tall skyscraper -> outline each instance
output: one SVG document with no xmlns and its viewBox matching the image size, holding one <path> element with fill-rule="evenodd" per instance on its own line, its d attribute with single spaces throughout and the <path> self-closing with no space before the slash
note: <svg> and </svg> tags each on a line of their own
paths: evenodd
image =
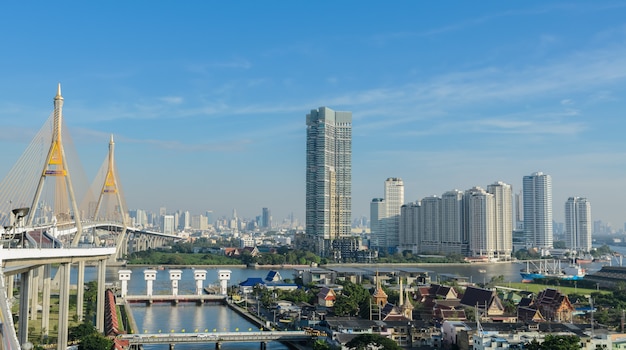
<svg viewBox="0 0 626 350">
<path fill-rule="evenodd" d="M 385 229 L 386 243 L 387 248 L 395 252 L 399 244 L 399 235 L 400 221 L 401 207 L 404 203 L 404 185 L 402 179 L 398 178 L 388 178 L 385 182 L 385 191 L 386 227 Z"/>
<path fill-rule="evenodd" d="M 487 192 L 494 196 L 494 210 L 492 216 L 494 223 L 495 253 L 498 258 L 505 259 L 511 258 L 512 248 L 513 216 L 512 199 L 512 189 L 511 185 L 499 181 L 492 184 L 487 187 Z"/>
<path fill-rule="evenodd" d="M 486 256 L 490 258 L 494 258 L 496 249 L 496 240 L 494 227 L 495 225 L 495 220 L 493 220 L 494 210 L 494 196 L 483 189 L 479 187 L 474 187 L 466 192 L 466 196 L 468 212 L 467 223 L 468 223 L 470 242 L 469 247 L 470 251 L 473 256 Z"/>
<path fill-rule="evenodd" d="M 591 251 L 592 246 L 592 228 L 591 209 L 590 204 L 586 198 L 576 197 L 569 197 L 565 204 L 565 226 L 566 242 L 567 248 L 579 253 Z"/>
<path fill-rule="evenodd" d="M 527 241 L 528 248 L 533 247 L 541 249 L 551 249 L 553 246 L 553 226 L 552 203 L 552 187 L 551 176 L 538 172 L 531 175 L 524 176 L 523 181 L 523 201 L 524 231 Z"/>
<path fill-rule="evenodd" d="M 270 208 L 262 208 L 261 226 L 264 228 L 268 229 L 271 228 L 271 213 L 269 209 Z"/>
<path fill-rule="evenodd" d="M 419 236 L 420 218 L 420 208 L 421 204 L 419 202 L 407 203 L 401 207 L 400 232 L 399 241 L 400 251 L 408 250 L 415 254 L 419 253 L 421 249 L 420 245 L 421 241 L 421 237 Z"/>
<path fill-rule="evenodd" d="M 441 198 L 435 195 L 422 198 L 419 213 L 419 227 L 418 234 L 421 240 L 420 245 L 421 252 L 433 253 L 437 253 L 441 251 L 441 248 L 442 206 Z"/>
<path fill-rule="evenodd" d="M 370 248 L 378 251 L 386 247 L 385 226 L 385 221 L 384 221 L 386 214 L 385 202 L 383 198 L 373 198 L 370 203 L 370 230 L 371 234 L 370 243 Z"/>
<path fill-rule="evenodd" d="M 311 242 L 314 250 L 322 256 L 330 256 L 334 239 L 351 237 L 351 175 L 352 113 L 335 111 L 326 107 L 321 107 L 306 116 L 307 133 L 306 190 L 306 230 L 307 242 Z"/>
<path fill-rule="evenodd" d="M 463 192 L 455 189 L 451 191 L 445 192 L 442 196 L 442 224 L 441 228 L 442 232 L 441 237 L 441 251 L 447 253 L 453 253 L 462 254 L 462 234 L 464 218 L 463 203 Z"/>
</svg>

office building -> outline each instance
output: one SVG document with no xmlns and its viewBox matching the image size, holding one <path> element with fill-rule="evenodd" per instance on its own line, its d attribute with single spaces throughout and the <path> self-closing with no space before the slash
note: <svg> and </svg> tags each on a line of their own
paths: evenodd
<svg viewBox="0 0 626 350">
<path fill-rule="evenodd" d="M 271 213 L 269 209 L 270 208 L 262 208 L 261 225 L 259 225 L 263 228 L 267 229 L 271 229 L 272 224 L 271 221 Z"/>
<path fill-rule="evenodd" d="M 310 247 L 301 247 L 312 249 L 322 257 L 335 256 L 332 250 L 334 240 L 347 238 L 351 238 L 351 175 L 352 113 L 335 111 L 326 107 L 321 107 L 316 110 L 312 110 L 306 117 L 307 132 L 306 147 L 306 237 L 304 244 Z M 348 245 L 338 244 L 343 247 Z"/>
<path fill-rule="evenodd" d="M 523 202 L 524 230 L 527 241 L 528 248 L 549 249 L 553 248 L 553 226 L 552 203 L 552 185 L 551 176 L 538 171 L 537 173 L 523 177 Z"/>
<path fill-rule="evenodd" d="M 565 226 L 566 244 L 567 248 L 572 250 L 578 254 L 588 252 L 592 249 L 592 230 L 591 209 L 590 204 L 586 198 L 576 197 L 569 197 L 565 204 Z"/>
</svg>

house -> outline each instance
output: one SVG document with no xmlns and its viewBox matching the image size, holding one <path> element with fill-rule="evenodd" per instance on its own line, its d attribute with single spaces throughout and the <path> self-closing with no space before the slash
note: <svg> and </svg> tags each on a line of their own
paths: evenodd
<svg viewBox="0 0 626 350">
<path fill-rule="evenodd" d="M 265 281 L 270 282 L 274 282 L 281 281 L 282 279 L 282 277 L 279 272 L 274 270 L 270 270 L 267 275 L 265 279 Z"/>
<path fill-rule="evenodd" d="M 517 311 L 518 322 L 531 323 L 541 322 L 545 321 L 540 311 L 532 307 L 524 306 L 518 306 Z"/>
<path fill-rule="evenodd" d="M 453 321 L 461 321 L 466 319 L 465 311 L 463 307 L 458 299 L 446 300 L 441 300 L 435 299 L 434 302 L 432 315 L 434 319 L 440 321 L 440 322 L 448 320 Z"/>
<path fill-rule="evenodd" d="M 504 314 L 505 309 L 495 290 L 492 290 L 468 286 L 466 289 L 460 302 L 462 305 L 475 308 L 476 307 L 486 312 L 482 316 L 500 316 Z"/>
<path fill-rule="evenodd" d="M 327 287 L 323 287 L 317 295 L 318 299 L 318 305 L 326 307 L 333 307 L 336 299 L 336 294 L 333 289 Z"/>
<path fill-rule="evenodd" d="M 432 284 L 428 286 L 421 286 L 417 288 L 417 299 L 420 303 L 424 303 L 428 304 L 432 300 L 436 299 L 449 300 L 454 299 L 458 299 L 458 292 L 454 288 L 450 286 L 446 286 L 438 284 Z"/>
<path fill-rule="evenodd" d="M 253 293 L 254 289 L 254 287 L 259 286 L 264 286 L 265 282 L 260 278 L 248 278 L 248 279 L 240 283 L 239 284 L 239 288 L 242 294 L 244 294 L 244 295 Z"/>
<path fill-rule="evenodd" d="M 548 320 L 559 322 L 570 322 L 572 319 L 572 314 L 574 311 L 574 307 L 570 302 L 568 296 L 555 289 L 547 288 L 539 293 L 534 303 L 536 309 L 538 309 L 544 317 Z"/>
<path fill-rule="evenodd" d="M 294 277 L 297 279 L 301 279 L 303 285 L 306 285 L 310 283 L 317 284 L 325 285 L 334 283 L 336 276 L 336 272 L 321 268 L 305 267 L 307 268 L 294 268 Z"/>
</svg>

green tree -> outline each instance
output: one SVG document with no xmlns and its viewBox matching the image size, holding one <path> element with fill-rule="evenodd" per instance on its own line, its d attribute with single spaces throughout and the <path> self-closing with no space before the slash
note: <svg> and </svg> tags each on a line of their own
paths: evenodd
<svg viewBox="0 0 626 350">
<path fill-rule="evenodd" d="M 331 350 L 340 349 L 339 347 L 335 347 L 330 345 L 330 344 L 325 341 L 319 339 L 314 342 L 312 347 L 313 349 L 314 350 Z"/>
<path fill-rule="evenodd" d="M 359 312 L 359 305 L 357 301 L 345 295 L 338 295 L 333 307 L 333 312 L 338 316 L 356 316 Z"/>
<path fill-rule="evenodd" d="M 534 340 L 527 344 L 525 348 L 531 350 L 576 350 L 581 349 L 580 342 L 580 337 L 573 335 L 547 335 L 542 343 L 537 342 L 539 341 Z"/>
<path fill-rule="evenodd" d="M 78 340 L 86 336 L 98 333 L 97 328 L 87 321 L 84 322 L 74 327 L 69 327 L 68 338 L 70 341 L 74 340 Z"/>
<path fill-rule="evenodd" d="M 346 345 L 349 349 L 354 350 L 368 350 L 374 348 L 389 350 L 400 350 L 402 349 L 397 343 L 392 340 L 377 334 L 360 334 L 348 342 Z"/>
<path fill-rule="evenodd" d="M 113 345 L 113 340 L 99 334 L 95 333 L 94 334 L 88 335 L 82 338 L 79 345 L 79 350 L 110 350 Z"/>
</svg>

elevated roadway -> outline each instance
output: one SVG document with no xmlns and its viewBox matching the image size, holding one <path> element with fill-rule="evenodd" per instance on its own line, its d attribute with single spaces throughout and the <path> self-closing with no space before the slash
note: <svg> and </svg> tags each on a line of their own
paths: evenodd
<svg viewBox="0 0 626 350">
<path fill-rule="evenodd" d="M 22 344 L 26 343 L 28 338 L 29 292 L 29 278 L 33 270 L 41 266 L 53 264 L 59 264 L 58 270 L 61 275 L 59 302 L 59 337 L 58 349 L 65 349 L 67 345 L 68 319 L 69 313 L 70 265 L 75 262 L 82 263 L 89 261 L 98 261 L 98 304 L 97 313 L 98 317 L 103 319 L 104 311 L 99 303 L 103 303 L 106 260 L 117 252 L 115 247 L 97 248 L 3 248 L 0 244 L 0 322 L 2 322 L 2 340 L 4 349 L 20 349 Z M 10 287 L 5 286 L 5 275 L 9 275 L 21 274 L 19 313 L 19 334 L 16 334 L 16 328 L 13 322 L 11 307 L 8 290 Z M 44 288 L 48 290 L 48 294 L 43 297 L 43 310 L 45 314 L 49 309 L 49 278 L 44 277 L 44 283 L 48 283 Z M 41 316 L 46 320 L 46 316 Z M 98 326 L 103 327 L 97 322 Z"/>
<path fill-rule="evenodd" d="M 120 335 L 116 337 L 131 346 L 135 346 L 149 344 L 167 344 L 190 343 L 216 343 L 216 349 L 218 349 L 220 343 L 231 342 L 252 342 L 265 343 L 273 341 L 306 341 L 312 339 L 313 335 L 304 331 L 263 331 L 261 332 L 225 332 L 203 333 L 174 333 L 164 334 L 160 333 L 156 334 L 128 334 Z"/>
</svg>

